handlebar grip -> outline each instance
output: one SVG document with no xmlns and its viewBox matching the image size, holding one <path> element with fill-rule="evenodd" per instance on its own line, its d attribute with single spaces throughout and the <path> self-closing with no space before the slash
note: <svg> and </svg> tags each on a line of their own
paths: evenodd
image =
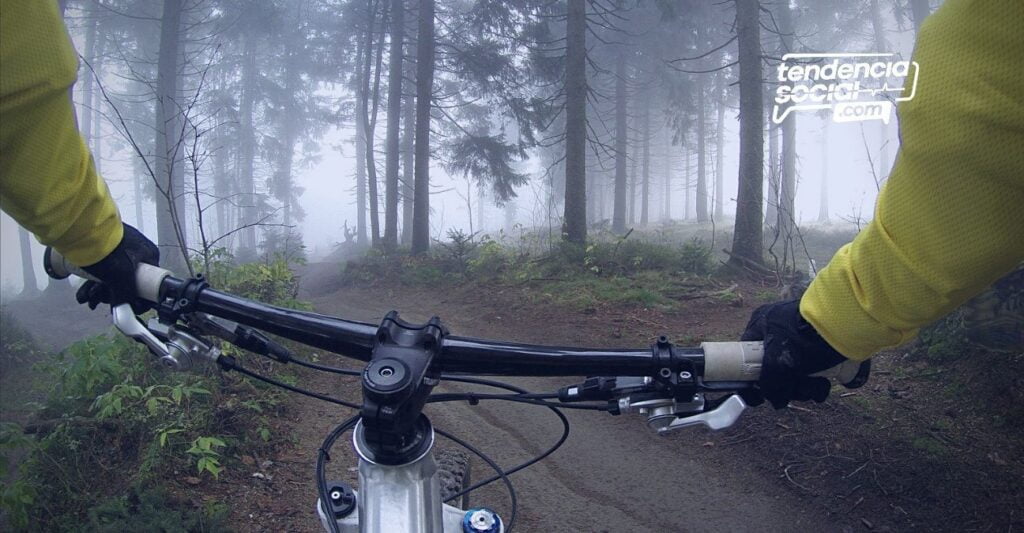
<svg viewBox="0 0 1024 533">
<path fill-rule="evenodd" d="M 154 303 L 160 303 L 160 289 L 164 278 L 170 276 L 171 272 L 160 267 L 140 262 L 136 270 L 136 281 L 137 293 L 141 298 Z M 73 275 L 92 281 L 100 281 L 78 266 L 70 262 L 64 256 L 54 249 L 47 247 L 43 255 L 44 269 L 51 278 L 61 280 Z"/>
<path fill-rule="evenodd" d="M 760 377 L 764 349 L 762 341 L 744 341 L 742 342 L 705 342 L 701 344 L 704 354 L 704 380 L 708 382 L 745 381 L 757 381 Z M 848 388 L 858 388 L 867 381 L 870 371 L 870 361 L 859 362 L 848 360 L 842 364 L 813 375 L 834 379 Z"/>
</svg>

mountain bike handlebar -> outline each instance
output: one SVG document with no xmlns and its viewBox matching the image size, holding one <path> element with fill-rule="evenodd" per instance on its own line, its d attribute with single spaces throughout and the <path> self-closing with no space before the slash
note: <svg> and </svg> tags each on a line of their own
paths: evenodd
<svg viewBox="0 0 1024 533">
<path fill-rule="evenodd" d="M 511 376 L 668 376 L 681 368 L 692 369 L 706 383 L 732 384 L 731 390 L 743 389 L 759 379 L 763 348 L 761 342 L 703 342 L 700 347 L 674 347 L 663 337 L 650 347 L 635 349 L 600 349 L 526 344 L 444 335 L 439 352 L 432 365 L 434 370 L 447 373 Z M 314 313 L 283 308 L 257 302 L 212 289 L 200 279 L 184 280 L 174 277 L 167 269 L 140 263 L 136 276 L 138 295 L 149 302 L 160 303 L 172 298 L 178 300 L 172 303 L 184 312 L 200 312 L 262 330 L 304 344 L 363 361 L 370 361 L 379 326 Z M 51 277 L 62 279 L 71 274 L 93 280 L 88 273 L 69 262 L 57 252 L 48 248 L 44 256 L 45 269 Z M 819 374 L 849 386 L 864 380 L 866 369 L 856 362 L 850 361 Z"/>
<path fill-rule="evenodd" d="M 288 390 L 355 409 L 360 413 L 329 432 L 317 458 L 318 516 L 327 531 L 468 531 L 465 521 L 492 515 L 501 532 L 503 524 L 490 509 L 459 510 L 441 503 L 432 452 L 435 431 L 423 410 L 428 402 L 506 400 L 548 407 L 561 419 L 564 429 L 561 439 L 547 451 L 507 472 L 477 449 L 441 431 L 491 465 L 497 474 L 462 493 L 501 478 L 508 486 L 512 509 L 507 528 L 512 529 L 516 512 L 515 492 L 507 475 L 544 459 L 567 439 L 570 424 L 559 408 L 579 408 L 618 414 L 635 412 L 647 417 L 647 425 L 659 434 L 696 426 L 719 430 L 733 425 L 748 405 L 738 392 L 753 388 L 760 377 L 764 345 L 760 342 L 706 342 L 697 347 L 675 347 L 663 336 L 643 349 L 597 349 L 512 343 L 449 335 L 437 316 L 420 325 L 406 323 L 392 310 L 378 326 L 260 303 L 210 288 L 201 275 L 183 280 L 156 266 L 140 264 L 136 272 L 137 295 L 153 304 L 157 314 L 144 325 L 128 303 L 111 306 L 114 325 L 125 335 L 143 343 L 167 366 L 181 371 L 205 361 Z M 317 370 L 349 374 L 355 372 L 292 358 L 288 349 L 262 334 L 259 330 L 368 363 L 361 372 L 362 404 L 355 404 L 297 387 L 249 370 L 204 336 L 214 336 L 245 350 L 286 363 L 290 361 Z M 360 498 L 346 503 L 342 493 L 354 494 L 344 482 L 327 480 L 324 467 L 334 442 L 348 429 L 353 429 L 353 445 L 359 457 Z M 553 393 L 533 394 L 508 384 L 451 374 L 515 376 L 590 376 L 581 383 L 564 387 Z M 818 375 L 831 377 L 851 388 L 862 385 L 869 371 L 867 363 L 848 362 Z M 516 394 L 453 393 L 431 394 L 442 378 L 509 390 Z M 73 274 L 92 280 L 91 276 L 48 248 L 43 261 L 48 275 L 61 280 Z"/>
</svg>

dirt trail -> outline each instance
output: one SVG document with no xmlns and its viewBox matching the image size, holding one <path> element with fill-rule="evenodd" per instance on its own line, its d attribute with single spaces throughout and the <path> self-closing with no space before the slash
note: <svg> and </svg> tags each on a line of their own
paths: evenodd
<svg viewBox="0 0 1024 533">
<path fill-rule="evenodd" d="M 1024 494 L 1019 487 L 1024 475 L 1024 455 L 1019 424 L 1004 421 L 1006 401 L 1020 388 L 994 389 L 992 371 L 969 361 L 935 366 L 896 352 L 877 357 L 870 385 L 857 391 L 836 391 L 825 404 L 797 406 L 787 410 L 752 409 L 730 430 L 714 434 L 692 431 L 657 438 L 639 417 L 568 411 L 573 430 L 566 445 L 543 462 L 513 476 L 520 500 L 518 531 L 884 531 L 905 530 L 1009 531 L 1024 527 Z M 641 347 L 662 332 L 683 346 L 736 337 L 766 286 L 740 286 L 744 299 L 707 298 L 682 302 L 675 311 L 600 307 L 575 312 L 544 304 L 540 291 L 524 286 L 447 285 L 436 289 L 340 287 L 337 264 L 313 264 L 303 270 L 303 299 L 312 301 L 320 312 L 376 323 L 392 308 L 414 322 L 438 313 L 455 334 L 529 342 L 616 347 Z M 273 452 L 263 456 L 226 458 L 227 470 L 216 480 L 203 478 L 197 486 L 188 482 L 190 472 L 175 472 L 167 487 L 200 508 L 207 502 L 226 502 L 234 530 L 321 532 L 315 513 L 314 460 L 324 435 L 352 412 L 306 397 L 289 394 L 279 416 L 271 416 Z M 507 468 L 531 457 L 557 439 L 561 428 L 550 412 L 536 407 L 485 402 L 481 405 L 451 404 L 428 406 L 433 423 L 480 447 Z M 46 349 L 58 349 L 83 336 L 110 329 L 109 314 L 72 305 L 72 293 L 10 305 L 9 309 Z M 28 364 L 19 367 L 26 372 L 0 374 L 0 418 L 20 420 L 30 412 L 23 407 L 34 392 Z M 360 386 L 355 379 L 300 371 L 295 373 L 301 386 L 358 403 Z M 350 440 L 342 439 L 334 449 L 329 477 L 355 481 Z M 507 516 L 510 508 L 503 487 L 496 483 L 473 494 L 473 505 L 490 505 Z M 554 391 L 572 380 L 520 379 L 512 382 L 536 392 Z M 356 367 L 351 361 L 320 353 L 321 362 Z M 959 394 L 951 394 L 942 375 L 966 373 L 953 381 Z M 490 473 L 479 460 L 473 466 L 476 480 Z M 453 446 L 440 438 L 440 447 Z"/>
<path fill-rule="evenodd" d="M 836 531 L 844 528 L 821 510 L 787 492 L 778 490 L 777 482 L 745 467 L 751 459 L 704 446 L 707 436 L 698 431 L 659 437 L 648 430 L 643 419 L 635 416 L 614 417 L 603 413 L 567 412 L 573 430 L 566 445 L 542 463 L 513 476 L 519 499 L 519 531 L 791 531 L 795 530 Z M 307 270 L 306 295 L 320 312 L 370 322 L 379 321 L 388 310 L 398 309 L 406 319 L 421 320 L 438 313 L 454 333 L 529 342 L 627 346 L 645 342 L 656 333 L 649 324 L 607 323 L 601 316 L 586 320 L 539 309 L 527 315 L 488 306 L 484 294 L 471 303 L 456 298 L 436 300 L 437 295 L 415 289 L 398 292 L 346 287 L 325 295 L 317 279 L 322 272 Z M 482 448 L 502 465 L 513 465 L 541 451 L 558 437 L 561 426 L 552 414 L 540 408 L 485 402 L 475 407 L 462 403 L 431 407 L 428 412 L 437 427 L 448 430 Z M 325 404 L 300 398 L 290 408 L 296 440 L 280 468 L 278 482 L 295 485 L 273 508 L 291 516 L 273 515 L 238 517 L 259 529 L 319 530 L 311 515 L 313 503 L 312 460 L 322 438 L 334 422 L 347 414 Z M 473 505 L 491 505 L 507 516 L 509 509 L 503 487 L 497 484 L 473 494 Z M 571 381 L 526 377 L 512 382 L 534 391 L 551 391 Z M 703 334 L 714 335 L 719 325 L 706 318 L 689 319 Z M 352 466 L 350 453 L 336 453 L 335 465 Z M 483 463 L 474 465 L 475 478 L 487 474 Z M 346 386 L 334 379 L 329 392 L 336 393 Z M 336 474 L 351 478 L 353 474 L 342 467 Z M 347 391 L 354 397 L 358 387 L 351 382 Z M 329 386 L 317 378 L 315 385 Z"/>
</svg>

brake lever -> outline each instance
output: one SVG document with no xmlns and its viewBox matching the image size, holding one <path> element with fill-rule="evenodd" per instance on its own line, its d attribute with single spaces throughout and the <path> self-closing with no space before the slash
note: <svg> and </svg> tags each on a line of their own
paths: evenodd
<svg viewBox="0 0 1024 533">
<path fill-rule="evenodd" d="M 699 425 L 703 425 L 713 431 L 724 429 L 730 427 L 736 422 L 747 406 L 743 399 L 738 395 L 734 394 L 725 399 L 720 405 L 713 409 L 701 412 L 697 414 L 677 418 L 667 425 L 656 429 L 660 435 L 675 430 Z"/>
<path fill-rule="evenodd" d="M 111 311 L 113 324 L 122 334 L 147 346 L 151 352 L 162 360 L 166 357 L 170 357 L 169 351 L 166 345 L 155 336 L 137 317 L 129 304 L 125 303 L 119 305 L 113 306 Z"/>
<path fill-rule="evenodd" d="M 164 366 L 177 371 L 186 371 L 205 359 L 215 363 L 221 354 L 215 346 L 211 346 L 198 337 L 181 328 L 158 322 L 154 319 L 149 326 L 144 325 L 134 313 L 129 304 L 122 304 L 112 307 L 113 324 L 122 334 L 145 345 L 157 357 Z M 166 342 L 159 340 L 156 332 L 166 338 Z"/>
</svg>

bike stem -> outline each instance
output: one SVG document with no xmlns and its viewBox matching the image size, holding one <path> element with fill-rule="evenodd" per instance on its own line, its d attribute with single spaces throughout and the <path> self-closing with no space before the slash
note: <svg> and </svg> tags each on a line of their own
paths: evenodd
<svg viewBox="0 0 1024 533">
<path fill-rule="evenodd" d="M 325 526 L 336 519 L 339 530 L 372 533 L 388 531 L 405 531 L 417 533 L 458 531 L 465 512 L 443 504 L 436 475 L 437 467 L 431 452 L 434 440 L 433 428 L 422 410 L 431 391 L 439 382 L 439 371 L 432 369 L 433 360 L 440 353 L 446 330 L 436 316 L 424 324 L 412 324 L 401 320 L 395 310 L 385 316 L 375 335 L 370 361 L 362 373 L 363 400 L 360 420 L 354 429 L 354 447 L 360 459 L 358 468 L 360 491 L 357 500 L 357 515 L 347 515 L 353 509 L 328 517 L 318 503 L 318 512 Z"/>
<path fill-rule="evenodd" d="M 432 369 L 432 362 L 440 352 L 446 331 L 436 316 L 424 324 L 412 324 L 401 320 L 395 310 L 386 315 L 377 331 L 370 361 L 362 373 L 363 401 L 361 411 L 361 423 L 355 436 L 368 460 L 378 464 L 397 465 L 410 463 L 423 455 L 432 442 L 433 430 L 422 411 L 428 396 L 439 381 L 439 373 Z"/>
</svg>

